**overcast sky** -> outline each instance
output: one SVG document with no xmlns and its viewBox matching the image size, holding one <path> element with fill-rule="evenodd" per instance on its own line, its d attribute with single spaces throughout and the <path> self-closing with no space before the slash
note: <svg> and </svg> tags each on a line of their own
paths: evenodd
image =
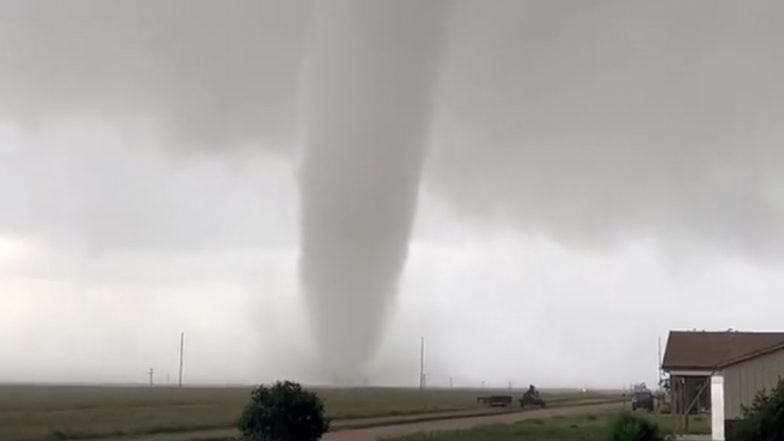
<svg viewBox="0 0 784 441">
<path fill-rule="evenodd" d="M 402 211 L 371 241 L 401 257 L 402 272 L 378 318 L 334 325 L 353 334 L 380 332 L 364 373 L 373 384 L 417 385 L 420 335 L 427 338 L 427 371 L 431 385 L 507 385 L 611 387 L 657 379 L 657 339 L 672 329 L 781 330 L 784 281 L 784 128 L 784 33 L 779 26 L 784 6 L 778 1 L 660 1 L 633 4 L 621 1 L 449 1 L 421 12 L 415 2 L 375 3 L 355 14 L 351 0 L 325 0 L 317 6 L 296 1 L 0 1 L 0 382 L 143 382 L 151 366 L 163 382 L 177 375 L 179 332 L 186 332 L 186 381 L 202 383 L 252 383 L 288 378 L 317 384 L 331 381 L 314 321 L 312 297 L 302 287 L 303 237 L 313 240 L 313 197 L 326 197 L 342 222 L 341 239 L 361 263 L 374 248 L 353 245 L 347 231 L 362 231 L 400 195 Z M 330 152 L 330 142 L 320 146 L 329 176 L 342 176 L 350 191 L 313 190 L 313 128 L 324 114 L 312 109 L 345 97 L 355 105 L 335 109 L 348 120 L 381 102 L 408 118 L 392 116 L 396 128 L 417 133 L 422 145 L 412 163 L 399 159 L 408 148 L 379 112 L 361 120 L 368 133 L 388 139 L 374 148 Z M 356 32 L 377 32 L 364 41 L 371 54 L 358 62 L 337 43 L 362 34 L 330 34 L 330 22 L 351 30 L 352 20 L 388 17 L 389 22 L 358 26 Z M 345 267 L 318 267 L 330 275 L 350 273 Z M 404 163 L 408 170 L 397 176 L 387 170 Z M 357 92 L 344 90 L 346 77 L 357 84 Z M 407 182 L 376 183 L 402 175 Z M 308 120 L 311 140 L 302 132 Z"/>
</svg>

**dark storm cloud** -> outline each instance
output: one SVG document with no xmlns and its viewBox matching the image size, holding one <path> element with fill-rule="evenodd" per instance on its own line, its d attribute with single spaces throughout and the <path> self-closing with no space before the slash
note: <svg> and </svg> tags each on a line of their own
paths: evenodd
<svg viewBox="0 0 784 441">
<path fill-rule="evenodd" d="M 764 1 L 674 2 L 530 2 L 464 2 L 453 20 L 438 109 L 440 117 L 433 130 L 437 138 L 428 178 L 434 189 L 467 215 L 481 219 L 493 217 L 523 229 L 541 231 L 571 245 L 594 247 L 617 243 L 631 237 L 648 236 L 660 239 L 664 247 L 688 247 L 705 244 L 734 252 L 758 254 L 780 253 L 784 242 L 779 226 L 784 220 L 784 192 L 780 173 L 784 164 L 784 131 L 777 122 L 784 116 L 784 40 L 776 19 L 784 10 L 779 2 Z"/>
<path fill-rule="evenodd" d="M 691 235 L 730 249 L 777 249 L 780 243 L 775 231 L 784 210 L 779 171 L 784 163 L 778 122 L 784 112 L 784 87 L 779 79 L 784 68 L 784 43 L 775 19 L 783 11 L 779 1 L 653 2 L 636 6 L 624 2 L 528 1 L 501 0 L 492 2 L 451 1 L 444 61 L 440 67 L 432 152 L 424 175 L 439 195 L 473 217 L 495 216 L 522 227 L 543 230 L 567 242 L 594 245 L 636 234 L 660 236 L 678 242 Z M 66 3 L 53 1 L 6 1 L 0 17 L 0 114 L 6 122 L 28 124 L 71 114 L 98 114 L 109 121 L 132 126 L 142 120 L 177 140 L 171 145 L 237 146 L 268 139 L 289 141 L 262 143 L 289 148 L 295 127 L 308 4 L 288 1 L 232 1 L 110 2 L 81 0 Z"/>
<path fill-rule="evenodd" d="M 289 141 L 294 129 L 295 96 L 306 10 L 304 1 L 233 0 L 225 3 L 206 0 L 134 1 L 77 0 L 66 2 L 39 0 L 11 0 L 0 5 L 0 118 L 28 124 L 40 121 L 43 116 L 55 118 L 74 113 L 98 114 L 110 120 L 129 124 L 136 120 L 151 121 L 175 146 L 223 147 L 263 140 L 270 142 Z"/>
</svg>

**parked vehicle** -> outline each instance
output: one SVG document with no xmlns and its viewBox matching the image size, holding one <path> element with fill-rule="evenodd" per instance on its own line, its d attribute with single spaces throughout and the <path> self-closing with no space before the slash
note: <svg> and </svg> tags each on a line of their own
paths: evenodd
<svg viewBox="0 0 784 441">
<path fill-rule="evenodd" d="M 485 396 L 477 398 L 477 402 L 486 404 L 491 407 L 506 407 L 511 406 L 513 400 L 512 396 L 506 395 L 494 395 L 492 396 Z"/>
<path fill-rule="evenodd" d="M 633 412 L 639 409 L 644 409 L 648 411 L 654 411 L 655 404 L 655 396 L 650 390 L 646 389 L 637 389 L 632 392 L 631 402 Z"/>
</svg>

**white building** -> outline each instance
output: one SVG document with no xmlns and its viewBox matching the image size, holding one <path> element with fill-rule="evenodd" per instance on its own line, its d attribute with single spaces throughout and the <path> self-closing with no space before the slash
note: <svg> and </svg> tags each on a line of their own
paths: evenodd
<svg viewBox="0 0 784 441">
<path fill-rule="evenodd" d="M 713 440 L 724 441 L 732 432 L 733 424 L 742 417 L 742 408 L 751 404 L 755 396 L 762 390 L 769 390 L 775 387 L 780 377 L 784 378 L 784 333 L 773 333 L 673 331 L 669 337 L 662 367 L 670 376 L 672 413 L 676 421 L 676 429 L 686 430 L 689 419 L 685 416 L 701 409 L 710 410 Z"/>
</svg>

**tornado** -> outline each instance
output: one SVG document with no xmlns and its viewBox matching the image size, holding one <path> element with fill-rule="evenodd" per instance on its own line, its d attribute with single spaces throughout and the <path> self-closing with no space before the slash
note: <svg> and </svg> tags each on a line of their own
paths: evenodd
<svg viewBox="0 0 784 441">
<path fill-rule="evenodd" d="M 352 382 L 362 378 L 380 343 L 396 295 L 399 276 L 405 263 L 430 124 L 445 6 L 442 1 L 394 0 L 333 0 L 313 3 L 303 77 L 303 116 L 305 142 L 300 172 L 301 200 L 301 234 L 300 279 L 323 369 L 333 380 Z"/>
</svg>

